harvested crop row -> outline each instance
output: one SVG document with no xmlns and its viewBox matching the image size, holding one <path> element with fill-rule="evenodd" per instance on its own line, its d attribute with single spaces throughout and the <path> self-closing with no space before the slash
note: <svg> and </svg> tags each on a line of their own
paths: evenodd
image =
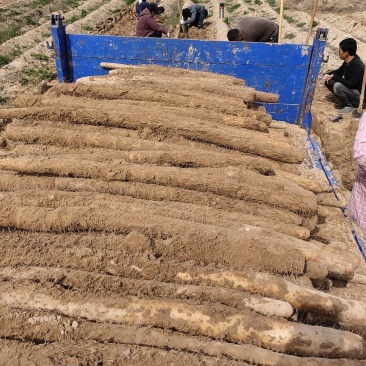
<svg viewBox="0 0 366 366">
<path fill-rule="evenodd" d="M 2 158 L 0 162 L 1 169 L 34 174 L 49 174 L 61 176 L 70 176 L 84 178 L 102 179 L 110 181 L 129 181 L 190 189 L 202 192 L 208 192 L 252 202 L 265 203 L 269 205 L 307 214 L 311 216 L 316 212 L 317 206 L 314 194 L 294 184 L 276 177 L 271 177 L 264 176 L 251 170 L 242 171 L 240 182 L 231 177 L 230 169 L 226 172 L 207 169 L 186 169 L 171 167 L 164 167 L 134 164 L 128 164 L 122 161 L 116 161 L 108 163 L 67 159 L 47 158 Z M 271 192 L 278 192 L 274 196 Z"/>
<path fill-rule="evenodd" d="M 365 343 L 362 337 L 366 307 L 363 303 L 315 290 L 319 283 L 336 279 L 348 282 L 360 266 L 360 257 L 352 253 L 311 239 L 328 217 L 327 210 L 318 204 L 330 191 L 324 181 L 307 171 L 304 134 L 295 126 L 276 125 L 261 107 L 250 109 L 258 98 L 274 97 L 250 90 L 236 80 L 197 73 L 178 76 L 182 71 L 172 70 L 170 87 L 163 80 L 160 88 L 155 69 L 147 70 L 136 68 L 113 72 L 107 77 L 95 78 L 90 85 L 79 84 L 55 86 L 42 95 L 20 97 L 16 108 L 0 110 L 0 118 L 9 118 L 4 136 L 9 150 L 0 157 L 0 273 L 1 303 L 11 316 L 0 310 L 0 319 L 7 326 L 0 330 L 1 337 L 11 338 L 14 333 L 26 340 L 36 339 L 40 342 L 54 342 L 55 350 L 67 340 L 77 344 L 89 337 L 101 358 L 119 342 L 134 352 L 153 349 L 156 363 L 166 356 L 165 347 L 176 353 L 178 362 L 185 359 L 194 364 L 201 360 L 209 365 L 218 355 L 224 365 L 247 362 L 262 365 L 343 365 L 343 359 L 366 359 Z M 173 103 L 178 94 L 170 89 L 185 81 L 200 85 L 202 100 L 188 87 L 182 87 L 181 102 Z M 117 88 L 94 84 L 101 80 L 111 84 L 120 78 Z M 19 321 L 28 318 L 30 323 L 22 330 Z M 136 339 L 132 329 L 142 336 Z M 142 353 L 133 353 L 141 361 Z M 13 316 L 19 310 L 20 318 Z"/>
<path fill-rule="evenodd" d="M 258 345 L 264 348 L 301 356 L 315 356 L 337 358 L 346 357 L 350 358 L 361 359 L 365 357 L 366 347 L 363 338 L 351 332 L 316 326 L 311 326 L 292 323 L 258 315 L 254 316 L 254 312 L 241 310 L 239 313 L 234 309 L 217 303 L 197 305 L 175 300 L 163 300 L 139 298 L 126 296 L 122 297 L 111 295 L 107 297 L 95 295 L 92 302 L 76 292 L 50 286 L 46 289 L 39 284 L 33 284 L 32 288 L 25 288 L 21 285 L 1 283 L 0 302 L 2 306 L 17 307 L 34 310 L 38 309 L 59 312 L 72 317 L 80 316 L 90 321 L 105 322 L 111 322 L 130 325 L 149 325 L 159 328 L 175 329 L 179 331 L 196 335 L 201 335 L 216 339 L 222 339 L 236 343 L 248 343 Z"/>
</svg>

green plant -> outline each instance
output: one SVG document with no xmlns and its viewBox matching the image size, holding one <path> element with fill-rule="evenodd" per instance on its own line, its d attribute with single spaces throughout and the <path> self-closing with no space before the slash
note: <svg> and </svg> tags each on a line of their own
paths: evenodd
<svg viewBox="0 0 366 366">
<path fill-rule="evenodd" d="M 39 53 L 32 53 L 31 56 L 38 60 L 45 61 L 46 61 L 50 58 L 49 57 L 43 54 Z"/>
<path fill-rule="evenodd" d="M 27 85 L 29 83 L 29 79 L 25 77 L 21 77 L 19 80 L 19 83 L 22 85 Z"/>
<path fill-rule="evenodd" d="M 249 4 L 250 2 L 251 4 L 251 0 L 245 0 L 245 2 Z"/>
<path fill-rule="evenodd" d="M 233 5 L 228 7 L 227 10 L 229 13 L 230 13 L 237 9 L 242 5 L 239 4 L 235 4 Z"/>
<path fill-rule="evenodd" d="M 295 19 L 290 16 L 286 15 L 284 15 L 284 19 L 289 23 L 290 23 L 290 24 L 295 22 Z"/>
<path fill-rule="evenodd" d="M 88 26 L 83 26 L 83 29 L 86 31 L 91 31 L 89 32 L 93 31 L 94 28 L 90 26 L 86 25 Z"/>
<path fill-rule="evenodd" d="M 4 104 L 8 102 L 9 98 L 4 97 L 0 96 L 0 104 Z"/>
<path fill-rule="evenodd" d="M 231 22 L 230 22 L 229 18 L 225 17 L 224 19 L 224 23 L 228 25 L 230 27 Z"/>
<path fill-rule="evenodd" d="M 125 1 L 127 5 L 131 5 L 136 1 L 134 0 L 125 0 Z"/>
<path fill-rule="evenodd" d="M 292 33 L 289 33 L 285 34 L 284 38 L 291 39 L 295 38 L 296 36 L 296 35 Z"/>
<path fill-rule="evenodd" d="M 1 67 L 10 63 L 13 60 L 8 56 L 6 56 L 0 55 L 0 67 Z"/>
<path fill-rule="evenodd" d="M 13 23 L 8 26 L 9 27 L 4 27 L 0 32 L 0 44 L 4 43 L 5 42 L 10 39 L 20 35 L 21 33 L 21 24 L 17 23 Z"/>
<path fill-rule="evenodd" d="M 267 0 L 268 4 L 272 7 L 275 7 L 276 5 L 276 4 L 275 0 Z"/>
<path fill-rule="evenodd" d="M 263 2 L 260 0 L 255 0 L 255 2 L 254 0 L 255 4 L 260 5 L 262 5 Z"/>
<path fill-rule="evenodd" d="M 312 28 L 317 27 L 315 26 L 319 25 L 319 22 L 315 21 L 313 21 L 312 26 Z"/>
<path fill-rule="evenodd" d="M 303 27 L 306 23 L 305 22 L 301 22 L 297 24 L 299 28 L 300 27 Z"/>
</svg>

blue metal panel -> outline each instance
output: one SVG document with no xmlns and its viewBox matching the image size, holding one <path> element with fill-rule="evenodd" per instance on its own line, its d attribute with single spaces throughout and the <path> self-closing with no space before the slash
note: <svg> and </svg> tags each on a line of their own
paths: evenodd
<svg viewBox="0 0 366 366">
<path fill-rule="evenodd" d="M 314 39 L 313 50 L 309 66 L 309 70 L 307 74 L 306 86 L 305 86 L 302 105 L 300 107 L 300 112 L 298 115 L 297 123 L 309 131 L 312 124 L 312 120 L 311 107 L 315 90 L 317 79 L 319 72 L 321 64 L 325 46 L 325 42 L 322 42 L 321 39 L 327 39 L 328 31 L 327 29 L 318 28 L 316 38 Z"/>
<path fill-rule="evenodd" d="M 275 120 L 281 120 L 291 123 L 301 123 L 305 108 L 312 99 L 308 97 L 311 92 L 311 81 L 316 80 L 319 69 L 315 66 L 320 65 L 322 57 L 318 51 L 314 56 L 313 46 L 307 45 L 256 43 L 170 39 L 111 36 L 107 35 L 70 35 L 56 29 L 64 27 L 59 24 L 52 24 L 55 43 L 59 45 L 60 51 L 56 51 L 56 62 L 60 82 L 67 80 L 73 82 L 82 77 L 96 75 L 106 75 L 109 71 L 100 66 L 101 62 L 123 63 L 129 65 L 154 64 L 163 66 L 185 68 L 195 70 L 206 71 L 233 76 L 244 80 L 246 85 L 261 91 L 279 94 L 279 100 L 277 104 L 263 104 Z M 326 42 L 323 42 L 317 49 L 323 51 Z M 309 80 L 308 72 L 314 72 Z"/>
<path fill-rule="evenodd" d="M 339 184 L 330 167 L 326 159 L 317 142 L 308 135 L 307 142 L 307 151 L 312 162 L 313 166 L 323 171 L 327 179 L 329 184 L 332 188 L 333 193 L 338 201 L 340 201 L 337 192 L 338 187 L 339 189 Z M 364 259 L 366 260 L 366 248 L 364 240 L 365 238 L 359 238 L 354 228 L 353 222 L 355 221 L 354 218 L 349 216 L 347 207 L 343 207 L 342 210 L 344 216 L 347 220 L 349 224 L 352 235 Z"/>
<path fill-rule="evenodd" d="M 245 80 L 246 85 L 254 87 L 258 90 L 280 94 L 279 102 L 284 101 L 288 103 L 300 103 L 305 83 L 311 51 L 311 46 L 290 45 L 213 41 L 158 39 L 131 37 L 103 36 L 89 36 L 86 44 L 84 35 L 67 35 L 68 50 L 72 50 L 71 57 L 73 68 L 73 80 L 88 75 L 103 75 L 109 71 L 100 68 L 100 62 L 117 62 L 127 64 L 156 64 L 165 66 L 186 68 L 230 75 Z"/>
<path fill-rule="evenodd" d="M 61 82 L 66 82 L 70 81 L 70 74 L 68 64 L 68 58 L 66 42 L 66 33 L 65 26 L 62 25 L 62 18 L 58 15 L 51 15 L 51 32 L 53 40 L 53 45 L 55 52 L 55 58 L 58 80 Z"/>
</svg>

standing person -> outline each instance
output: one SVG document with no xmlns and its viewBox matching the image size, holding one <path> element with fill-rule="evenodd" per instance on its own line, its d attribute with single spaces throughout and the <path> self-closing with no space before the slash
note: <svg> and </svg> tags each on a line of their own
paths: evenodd
<svg viewBox="0 0 366 366">
<path fill-rule="evenodd" d="M 349 209 L 350 209 L 366 239 L 366 113 L 364 113 L 359 122 L 359 124 L 355 139 L 353 150 L 353 157 L 358 166 L 349 204 Z"/>
<path fill-rule="evenodd" d="M 227 34 L 228 41 L 262 42 L 278 43 L 279 26 L 275 22 L 264 17 L 245 17 L 236 22 L 236 28 L 229 30 Z"/>
<path fill-rule="evenodd" d="M 169 33 L 167 29 L 162 25 L 157 22 L 154 18 L 155 12 L 155 7 L 149 3 L 146 8 L 141 12 L 136 25 L 136 36 L 141 37 L 162 37 L 162 33 L 169 37 Z"/>
<path fill-rule="evenodd" d="M 340 110 L 337 113 L 342 114 L 351 113 L 355 108 L 359 106 L 360 100 L 360 96 L 365 65 L 357 54 L 357 41 L 352 38 L 343 39 L 339 44 L 339 58 L 344 61 L 341 66 L 336 70 L 326 73 L 320 81 L 339 99 L 339 102 L 335 104 L 335 108 Z"/>
<path fill-rule="evenodd" d="M 198 28 L 202 28 L 204 19 L 208 17 L 208 12 L 206 8 L 202 5 L 193 4 L 187 8 L 184 8 L 182 11 L 183 20 L 180 21 L 181 24 L 190 27 L 194 26 Z"/>
</svg>

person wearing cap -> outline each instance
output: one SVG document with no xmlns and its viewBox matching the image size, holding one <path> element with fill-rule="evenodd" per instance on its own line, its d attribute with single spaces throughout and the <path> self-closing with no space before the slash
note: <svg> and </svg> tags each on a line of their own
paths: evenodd
<svg viewBox="0 0 366 366">
<path fill-rule="evenodd" d="M 156 9 L 152 4 L 148 4 L 146 8 L 141 12 L 136 25 L 136 37 L 156 37 L 161 38 L 163 33 L 169 38 L 169 32 L 163 25 L 158 23 L 154 18 L 155 13 Z"/>
<path fill-rule="evenodd" d="M 264 17 L 245 17 L 236 22 L 236 28 L 228 30 L 227 37 L 229 41 L 261 42 L 279 43 L 278 42 L 279 27 L 278 24 L 271 20 Z"/>
<path fill-rule="evenodd" d="M 208 17 L 208 12 L 206 8 L 202 5 L 193 4 L 193 5 L 183 9 L 182 12 L 183 19 L 180 22 L 180 24 L 190 27 L 194 26 L 198 28 L 202 28 L 204 19 Z"/>
</svg>

